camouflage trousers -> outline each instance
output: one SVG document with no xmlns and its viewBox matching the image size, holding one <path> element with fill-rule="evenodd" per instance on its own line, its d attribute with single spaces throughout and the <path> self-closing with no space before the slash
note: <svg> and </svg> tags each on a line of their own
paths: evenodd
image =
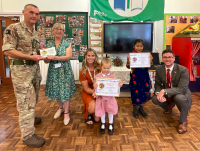
<svg viewBox="0 0 200 151">
<path fill-rule="evenodd" d="M 25 65 L 27 66 L 21 65 L 10 65 L 11 74 L 16 100 L 17 98 L 17 109 L 19 113 L 19 124 L 21 132 L 21 136 L 23 140 L 27 139 L 33 135 L 35 130 L 34 124 L 35 116 L 35 107 L 38 100 L 38 97 L 41 79 L 40 69 L 38 64 L 34 64 L 36 65 Z"/>
</svg>

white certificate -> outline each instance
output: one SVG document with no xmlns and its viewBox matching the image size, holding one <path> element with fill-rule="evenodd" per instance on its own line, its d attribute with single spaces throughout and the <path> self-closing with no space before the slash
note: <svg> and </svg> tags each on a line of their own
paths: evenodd
<svg viewBox="0 0 200 151">
<path fill-rule="evenodd" d="M 96 90 L 96 94 L 100 96 L 119 96 L 120 91 L 119 84 L 120 79 L 116 79 L 102 78 L 97 78 L 96 80 L 97 86 Z"/>
<path fill-rule="evenodd" d="M 150 63 L 150 53 L 130 53 L 130 67 L 135 68 L 149 67 L 151 66 Z"/>
<path fill-rule="evenodd" d="M 55 47 L 50 47 L 52 48 L 48 48 L 40 50 L 40 55 L 44 57 L 47 57 L 47 55 L 56 55 L 56 52 Z"/>
</svg>

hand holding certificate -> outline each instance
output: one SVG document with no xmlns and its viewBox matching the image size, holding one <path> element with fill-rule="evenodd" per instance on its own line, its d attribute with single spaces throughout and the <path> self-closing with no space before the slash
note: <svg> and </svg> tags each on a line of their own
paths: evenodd
<svg viewBox="0 0 200 151">
<path fill-rule="evenodd" d="M 148 67 L 152 66 L 150 64 L 150 53 L 130 53 L 130 67 L 133 68 L 137 68 Z"/>
<path fill-rule="evenodd" d="M 119 82 L 120 84 L 120 79 L 116 79 L 102 78 L 97 78 L 96 81 L 97 86 L 96 90 L 95 94 L 96 92 L 96 95 L 101 96 L 119 96 L 120 91 Z"/>
<path fill-rule="evenodd" d="M 48 48 L 40 50 L 40 55 L 44 57 L 47 57 L 47 55 L 56 55 L 56 52 L 55 47 L 50 47 L 52 48 Z"/>
</svg>

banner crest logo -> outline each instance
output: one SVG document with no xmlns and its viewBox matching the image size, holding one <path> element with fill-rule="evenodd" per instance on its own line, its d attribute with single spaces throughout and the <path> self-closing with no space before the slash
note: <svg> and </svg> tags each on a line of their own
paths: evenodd
<svg viewBox="0 0 200 151">
<path fill-rule="evenodd" d="M 136 16 L 137 15 L 141 13 L 145 8 L 146 7 L 149 0 L 109 0 L 109 3 L 111 7 L 115 13 L 121 16 L 128 17 Z"/>
</svg>

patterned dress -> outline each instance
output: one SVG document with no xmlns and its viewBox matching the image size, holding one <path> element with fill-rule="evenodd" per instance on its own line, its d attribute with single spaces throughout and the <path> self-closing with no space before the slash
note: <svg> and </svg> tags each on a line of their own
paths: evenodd
<svg viewBox="0 0 200 151">
<path fill-rule="evenodd" d="M 76 91 L 75 82 L 73 72 L 71 67 L 70 60 L 64 61 L 51 60 L 49 64 L 47 79 L 46 84 L 46 88 L 45 95 L 53 101 L 54 101 L 59 99 L 62 103 L 71 99 L 73 95 Z M 49 43 L 47 47 L 56 47 L 57 56 L 65 56 L 66 54 L 66 49 L 68 46 L 69 48 L 70 42 L 63 39 L 59 45 L 57 49 L 55 43 L 55 41 L 53 41 L 50 43 Z M 55 64 L 58 64 L 56 63 L 61 63 L 61 67 L 57 68 L 55 68 Z"/>
<path fill-rule="evenodd" d="M 151 95 L 150 91 L 151 87 L 151 83 L 148 71 L 148 68 L 136 68 L 133 70 L 131 70 L 130 77 L 130 84 L 129 82 L 131 95 L 132 103 L 135 107 L 136 106 L 142 105 L 147 101 L 151 99 Z"/>
</svg>

